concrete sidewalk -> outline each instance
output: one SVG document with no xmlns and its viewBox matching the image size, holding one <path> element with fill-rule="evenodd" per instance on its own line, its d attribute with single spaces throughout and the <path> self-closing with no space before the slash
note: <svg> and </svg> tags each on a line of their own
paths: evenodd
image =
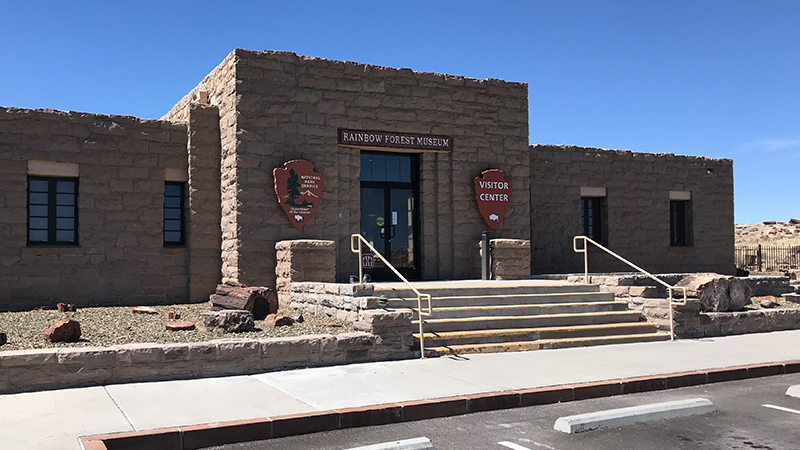
<svg viewBox="0 0 800 450">
<path fill-rule="evenodd" d="M 253 375 L 163 382 L 136 383 L 16 394 L 0 395 L 0 444 L 7 449 L 80 449 L 79 436 L 144 430 L 316 412 L 348 408 L 487 393 L 635 378 L 657 377 L 669 374 L 792 361 L 792 370 L 800 370 L 800 330 L 713 338 L 512 353 L 482 354 L 294 370 Z"/>
</svg>

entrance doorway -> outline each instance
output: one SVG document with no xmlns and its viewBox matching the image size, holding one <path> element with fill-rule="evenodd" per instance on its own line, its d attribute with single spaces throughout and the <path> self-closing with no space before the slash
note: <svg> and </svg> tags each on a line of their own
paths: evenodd
<svg viewBox="0 0 800 450">
<path fill-rule="evenodd" d="M 418 202 L 418 157 L 413 154 L 369 153 L 363 152 L 361 156 L 361 234 L 404 276 L 409 279 L 419 279 L 419 260 L 418 241 L 419 237 Z M 397 281 L 396 275 L 377 258 L 374 258 L 374 268 L 364 270 L 375 281 Z"/>
</svg>

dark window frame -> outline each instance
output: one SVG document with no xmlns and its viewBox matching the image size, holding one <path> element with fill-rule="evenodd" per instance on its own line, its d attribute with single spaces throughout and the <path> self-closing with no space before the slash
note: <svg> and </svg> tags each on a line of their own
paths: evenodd
<svg viewBox="0 0 800 450">
<path fill-rule="evenodd" d="M 26 219 L 27 241 L 27 246 L 32 247 L 77 247 L 80 245 L 79 234 L 79 178 L 73 177 L 58 177 L 36 176 L 32 175 L 27 177 L 26 196 L 26 203 L 27 215 Z M 38 240 L 34 241 L 31 240 L 31 206 L 47 206 L 47 241 Z M 48 183 L 46 204 L 31 204 L 31 181 L 43 181 Z M 73 183 L 73 203 L 70 205 L 57 205 L 57 182 L 69 182 Z M 73 231 L 74 233 L 72 241 L 59 241 L 57 235 L 59 219 L 72 219 Z M 73 217 L 58 217 L 57 210 L 57 206 L 71 206 L 73 209 Z M 41 218 L 39 215 L 32 218 Z"/>
<path fill-rule="evenodd" d="M 604 197 L 581 197 L 580 209 L 581 213 L 581 234 L 603 245 L 606 245 L 606 239 L 603 237 L 606 231 L 604 226 L 605 218 L 605 214 Z"/>
<path fill-rule="evenodd" d="M 689 247 L 693 246 L 692 238 L 691 215 L 691 200 L 670 200 L 670 214 L 669 218 L 670 228 L 670 247 Z"/>
<path fill-rule="evenodd" d="M 164 197 L 162 230 L 163 242 L 163 247 L 180 247 L 186 245 L 186 213 L 185 209 L 186 195 L 186 182 L 179 182 L 165 181 L 163 199 Z M 174 198 L 177 196 L 167 196 L 167 186 L 177 186 L 180 190 L 180 219 L 167 218 L 167 210 L 172 210 L 179 209 L 174 207 L 167 207 L 167 198 Z M 167 241 L 167 231 L 171 232 L 175 231 L 166 229 L 168 221 L 176 221 L 176 220 L 180 222 L 180 237 L 178 241 L 172 240 Z"/>
</svg>

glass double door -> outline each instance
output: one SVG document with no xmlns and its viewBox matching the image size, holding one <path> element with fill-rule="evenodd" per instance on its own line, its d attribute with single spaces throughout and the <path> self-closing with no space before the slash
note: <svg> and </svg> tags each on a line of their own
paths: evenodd
<svg viewBox="0 0 800 450">
<path fill-rule="evenodd" d="M 415 178 L 415 170 L 416 160 L 415 155 L 391 154 L 362 154 L 361 177 L 361 234 L 405 277 L 411 279 L 419 279 L 419 266 L 417 246 L 418 234 L 418 223 Z M 374 257 L 374 268 L 363 270 L 375 281 L 394 281 L 399 279 L 379 258 Z"/>
</svg>

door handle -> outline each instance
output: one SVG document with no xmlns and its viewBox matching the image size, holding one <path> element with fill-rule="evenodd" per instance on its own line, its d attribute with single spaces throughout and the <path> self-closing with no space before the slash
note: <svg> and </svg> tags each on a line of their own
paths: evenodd
<svg viewBox="0 0 800 450">
<path fill-rule="evenodd" d="M 395 237 L 396 231 L 396 226 L 392 225 L 390 229 L 390 239 Z"/>
<path fill-rule="evenodd" d="M 385 239 L 385 227 L 380 227 L 380 237 L 383 239 Z"/>
</svg>

